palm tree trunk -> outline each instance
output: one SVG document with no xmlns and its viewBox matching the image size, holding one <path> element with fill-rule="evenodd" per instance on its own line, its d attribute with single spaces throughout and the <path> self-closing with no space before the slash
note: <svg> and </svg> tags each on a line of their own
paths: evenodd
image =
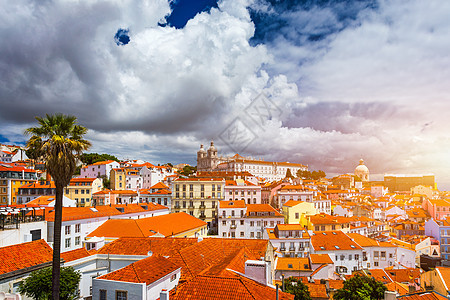
<svg viewBox="0 0 450 300">
<path fill-rule="evenodd" d="M 52 275 L 52 300 L 59 300 L 60 284 L 60 263 L 61 241 L 62 212 L 63 193 L 64 187 L 59 184 L 55 180 L 56 188 L 55 215 L 54 226 L 53 249 Z"/>
</svg>

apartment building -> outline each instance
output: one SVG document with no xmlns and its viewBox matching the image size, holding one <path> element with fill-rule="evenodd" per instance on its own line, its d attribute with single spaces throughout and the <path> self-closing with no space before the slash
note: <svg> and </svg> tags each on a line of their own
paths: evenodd
<svg viewBox="0 0 450 300">
<path fill-rule="evenodd" d="M 17 166 L 6 164 L 0 164 L 0 205 L 12 205 L 25 203 L 23 198 L 19 198 L 19 190 L 21 186 L 35 182 L 37 179 L 37 171 L 35 170 L 26 168 L 22 166 Z"/>
<path fill-rule="evenodd" d="M 66 197 L 70 199 L 75 200 L 78 206 L 91 206 L 92 196 L 103 189 L 103 180 L 100 178 L 73 178 L 65 189 L 64 192 Z"/>
<path fill-rule="evenodd" d="M 220 237 L 262 239 L 267 228 L 273 228 L 278 224 L 284 224 L 284 217 L 268 204 L 246 204 L 244 200 L 238 200 L 236 201 L 220 201 L 218 211 L 218 231 Z"/>
<path fill-rule="evenodd" d="M 219 201 L 224 200 L 224 194 L 225 180 L 222 178 L 179 178 L 172 182 L 172 203 L 171 212 L 185 212 L 202 220 L 208 223 L 208 227 L 217 227 L 217 209 Z"/>
</svg>

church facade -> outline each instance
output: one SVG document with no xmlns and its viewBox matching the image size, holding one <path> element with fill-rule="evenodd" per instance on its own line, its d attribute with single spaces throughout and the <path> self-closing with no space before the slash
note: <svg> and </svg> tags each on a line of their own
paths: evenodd
<svg viewBox="0 0 450 300">
<path fill-rule="evenodd" d="M 216 171 L 239 172 L 249 172 L 257 177 L 263 178 L 269 181 L 280 180 L 286 177 L 287 170 L 290 169 L 292 175 L 296 176 L 296 173 L 300 170 L 308 170 L 308 167 L 302 164 L 286 162 L 272 162 L 248 157 L 244 157 L 238 154 L 231 157 L 218 157 L 218 151 L 213 142 L 208 150 L 205 150 L 202 144 L 197 154 L 197 171 Z"/>
</svg>

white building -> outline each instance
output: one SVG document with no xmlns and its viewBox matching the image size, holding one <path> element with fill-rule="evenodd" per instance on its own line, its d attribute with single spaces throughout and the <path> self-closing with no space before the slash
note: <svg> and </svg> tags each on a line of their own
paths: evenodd
<svg viewBox="0 0 450 300">
<path fill-rule="evenodd" d="M 359 245 L 363 248 L 363 259 L 359 269 L 363 268 L 374 269 L 384 269 L 390 267 L 396 266 L 396 262 L 397 246 L 387 242 L 380 242 L 357 233 L 349 233 L 348 236 Z"/>
<path fill-rule="evenodd" d="M 252 183 L 246 180 L 240 179 L 234 180 L 226 180 L 224 191 L 224 200 L 231 201 L 240 200 L 244 200 L 248 204 L 261 204 L 261 186 Z"/>
<path fill-rule="evenodd" d="M 328 231 L 324 232 L 314 232 L 311 236 L 311 252 L 317 254 L 328 254 L 334 263 L 336 273 L 340 274 L 351 275 L 353 271 L 357 270 L 361 267 L 361 263 L 363 260 L 363 249 L 347 235 L 341 231 Z"/>
<path fill-rule="evenodd" d="M 87 235 L 111 218 L 142 218 L 155 216 L 169 213 L 168 208 L 157 204 L 147 205 L 127 204 L 129 205 L 102 206 L 92 207 L 67 207 L 63 208 L 61 236 L 61 252 L 69 251 L 83 247 L 83 243 Z M 48 224 L 47 240 L 50 245 L 53 245 L 54 218 L 54 212 L 50 212 L 46 217 Z"/>
<path fill-rule="evenodd" d="M 152 256 L 136 262 L 123 268 L 99 277 L 93 279 L 92 288 L 92 299 L 132 299 L 155 300 L 159 299 L 163 290 L 168 291 L 172 290 L 178 283 L 181 276 L 181 268 L 168 259 L 162 256 Z"/>
<path fill-rule="evenodd" d="M 243 238 L 251 239 L 255 238 L 262 239 L 266 228 L 273 228 L 278 224 L 284 224 L 284 217 L 269 205 L 265 204 L 247 204 L 242 200 L 238 200 L 236 201 L 219 201 L 218 216 L 218 233 L 220 237 Z"/>
<path fill-rule="evenodd" d="M 307 257 L 310 253 L 310 236 L 303 226 L 296 224 L 277 224 L 274 229 L 266 229 L 264 238 L 269 239 L 273 246 L 276 250 L 276 254 L 281 257 Z"/>
<path fill-rule="evenodd" d="M 296 175 L 299 170 L 306 170 L 309 168 L 303 164 L 284 162 L 272 162 L 251 158 L 241 156 L 237 154 L 231 157 L 219 157 L 217 148 L 215 147 L 212 141 L 210 147 L 206 152 L 202 144 L 197 154 L 197 171 L 212 171 L 216 170 L 220 171 L 237 172 L 243 172 L 247 171 L 258 177 L 264 178 L 270 181 L 280 180 L 286 177 L 287 170 L 290 169 L 292 175 Z"/>
<path fill-rule="evenodd" d="M 110 173 L 113 168 L 119 168 L 120 164 L 118 162 L 111 160 L 107 160 L 109 161 L 103 161 L 92 164 L 81 168 L 80 173 L 80 178 L 95 178 L 104 176 L 109 179 L 110 177 Z"/>
</svg>

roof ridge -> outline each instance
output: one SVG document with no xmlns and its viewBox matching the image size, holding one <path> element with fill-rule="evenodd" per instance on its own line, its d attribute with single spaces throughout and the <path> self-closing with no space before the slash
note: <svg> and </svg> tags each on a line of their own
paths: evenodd
<svg viewBox="0 0 450 300">
<path fill-rule="evenodd" d="M 137 270 L 135 268 L 135 264 L 133 263 L 132 262 L 131 267 L 135 274 L 137 278 L 138 282 L 141 282 L 140 276 L 138 274 Z"/>
<path fill-rule="evenodd" d="M 133 219 L 135 223 L 135 224 L 138 228 L 140 232 L 141 232 L 143 237 L 147 237 L 146 236 L 141 229 L 140 225 L 138 224 L 137 220 L 140 220 L 138 219 Z"/>
</svg>

